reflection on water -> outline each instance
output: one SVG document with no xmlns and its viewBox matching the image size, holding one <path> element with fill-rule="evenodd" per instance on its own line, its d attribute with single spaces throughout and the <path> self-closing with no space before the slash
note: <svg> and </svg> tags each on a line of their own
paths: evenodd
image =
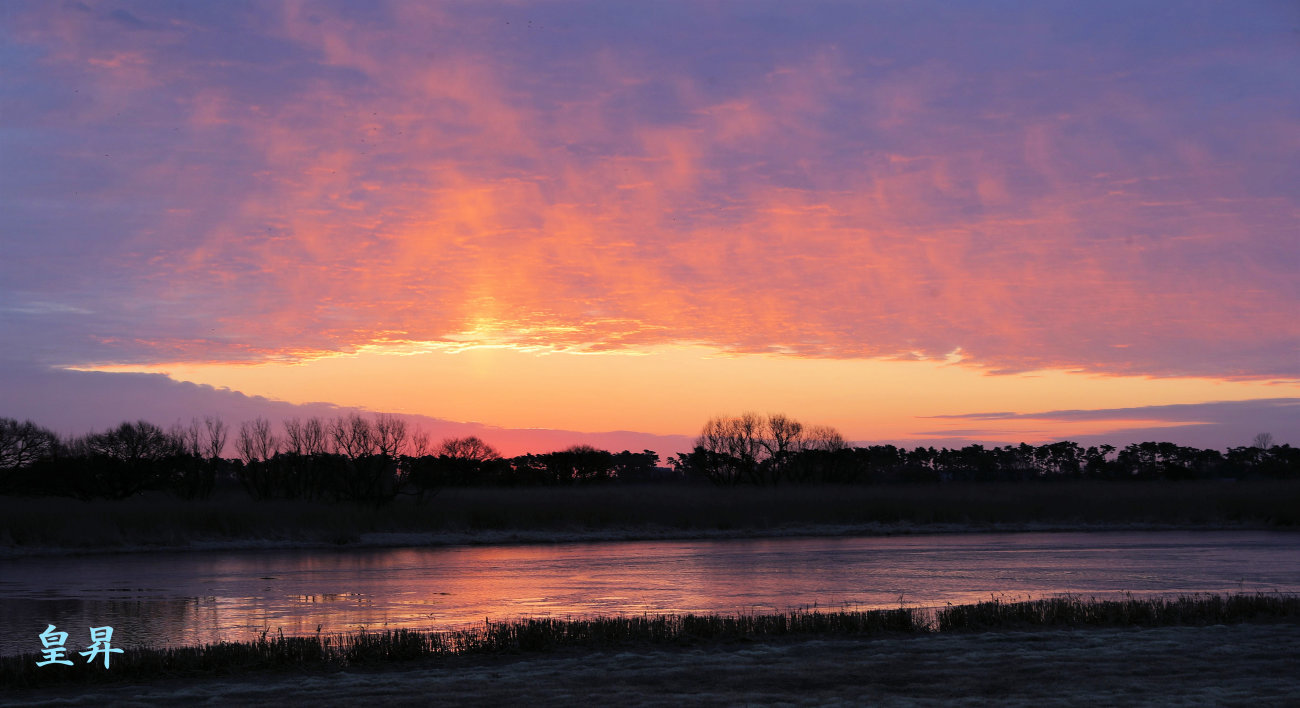
<svg viewBox="0 0 1300 708">
<path fill-rule="evenodd" d="M 89 642 L 89 626 L 112 625 L 117 646 L 169 646 L 254 639 L 264 631 L 288 636 L 388 628 L 446 629 L 527 616 L 555 617 L 630 614 L 770 612 L 810 606 L 858 609 L 972 602 L 998 595 L 1020 597 L 1070 593 L 1092 596 L 1254 591 L 1300 592 L 1300 534 L 1265 532 L 1128 532 L 1120 533 L 985 534 L 872 538 L 796 538 L 757 540 L 638 542 L 492 547 L 184 553 L 5 560 L 0 575 L 0 654 L 38 651 L 38 635 L 51 622 L 69 633 L 68 646 Z"/>
</svg>

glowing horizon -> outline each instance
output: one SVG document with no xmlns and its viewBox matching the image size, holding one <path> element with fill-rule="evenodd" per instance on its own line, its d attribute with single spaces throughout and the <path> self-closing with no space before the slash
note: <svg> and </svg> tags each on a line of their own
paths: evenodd
<svg viewBox="0 0 1300 708">
<path fill-rule="evenodd" d="M 587 432 L 632 430 L 661 435 L 694 435 L 707 418 L 746 410 L 787 413 L 807 422 L 834 425 L 852 440 L 941 437 L 1041 442 L 1132 427 L 1160 427 L 1185 424 L 1164 422 L 1157 416 L 1077 420 L 984 420 L 974 433 L 960 415 L 989 411 L 988 399 L 1018 414 L 1057 409 L 1115 409 L 1139 398 L 1147 406 L 1252 400 L 1300 395 L 1300 386 L 1290 383 L 1101 376 L 1054 370 L 994 375 L 963 365 L 955 355 L 939 361 L 813 360 L 781 355 L 731 354 L 704 347 L 659 347 L 643 351 L 539 353 L 535 347 L 425 343 L 394 348 L 378 347 L 302 361 L 235 364 L 174 363 L 85 367 L 78 370 L 167 374 L 171 379 L 260 395 L 295 404 L 322 402 L 383 412 L 406 413 L 513 428 L 555 428 Z M 563 407 L 547 409 L 546 401 L 565 400 Z M 327 402 L 318 397 L 325 389 L 332 393 Z"/>
</svg>

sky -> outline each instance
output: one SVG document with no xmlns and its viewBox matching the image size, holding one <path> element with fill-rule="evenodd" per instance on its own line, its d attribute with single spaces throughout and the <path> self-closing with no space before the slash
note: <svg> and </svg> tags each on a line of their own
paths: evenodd
<svg viewBox="0 0 1300 708">
<path fill-rule="evenodd" d="M 1257 432 L 1300 445 L 1300 8 L 1295 2 L 321 2 L 9 2 L 0 8 L 0 411 L 73 434 L 144 416 L 161 424 L 216 413 L 232 418 L 355 410 L 402 414 L 437 431 L 482 431 L 507 452 L 588 441 L 632 449 L 686 446 L 708 418 L 754 410 L 837 427 L 850 441 L 925 444 L 1167 440 L 1206 447 L 1246 445 Z"/>
</svg>

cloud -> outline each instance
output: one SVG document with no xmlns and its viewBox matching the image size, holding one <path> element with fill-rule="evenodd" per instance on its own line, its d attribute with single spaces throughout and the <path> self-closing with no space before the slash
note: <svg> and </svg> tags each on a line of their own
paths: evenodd
<svg viewBox="0 0 1300 708">
<path fill-rule="evenodd" d="M 286 419 L 317 417 L 327 420 L 354 412 L 371 415 L 372 411 L 323 403 L 294 404 L 209 386 L 175 381 L 159 374 L 64 371 L 13 365 L 0 368 L 0 416 L 32 421 L 50 427 L 65 436 L 103 430 L 127 420 L 147 420 L 164 427 L 208 416 L 219 416 L 236 432 L 240 423 L 264 416 L 277 427 Z M 583 444 L 614 451 L 650 449 L 660 453 L 662 463 L 668 456 L 690 450 L 693 442 L 686 436 L 660 435 L 628 431 L 574 431 L 536 428 L 522 429 L 446 420 L 422 415 L 398 414 L 414 430 L 424 430 L 434 444 L 445 438 L 477 435 L 506 455 L 547 452 Z M 225 453 L 234 456 L 233 444 Z"/>
<path fill-rule="evenodd" d="M 6 161 L 19 167 L 0 179 L 1 226 L 15 247 L 3 267 L 4 295 L 68 307 L 0 316 L 20 355 L 59 364 L 295 359 L 387 341 L 482 342 L 588 350 L 688 342 L 734 351 L 831 358 L 949 356 L 992 371 L 1064 368 L 1118 375 L 1300 378 L 1300 292 L 1294 236 L 1300 143 L 1287 117 L 1300 108 L 1288 37 L 1263 6 L 1248 13 L 1192 8 L 1176 27 L 1147 11 L 1097 7 L 1082 13 L 1088 34 L 1035 5 L 1009 18 L 990 9 L 824 6 L 808 20 L 784 10 L 724 12 L 668 3 L 655 11 L 552 6 L 430 8 L 290 3 L 213 12 L 196 5 L 112 17 L 24 8 L 9 28 L 17 70 L 0 79 L 0 99 L 19 99 L 4 130 Z"/>
<path fill-rule="evenodd" d="M 1032 413 L 1000 412 L 926 416 L 927 418 L 985 420 L 1030 420 L 1087 421 L 1121 419 L 1155 419 L 1172 422 L 1219 422 L 1253 416 L 1275 416 L 1284 421 L 1291 421 L 1300 415 L 1300 398 L 1276 398 L 1244 401 L 1229 401 L 1087 410 L 1062 410 Z"/>
<path fill-rule="evenodd" d="M 1275 398 L 1238 401 L 1226 401 L 1084 410 L 1063 410 L 1023 413 L 1003 412 L 929 416 L 925 418 L 961 421 L 1022 421 L 1029 423 L 1094 422 L 1108 428 L 1104 433 L 1070 436 L 1082 444 L 1109 444 L 1121 446 L 1144 441 L 1165 441 L 1202 447 L 1224 448 L 1248 445 L 1255 435 L 1262 432 L 1272 433 L 1279 443 L 1295 444 L 1300 441 L 1300 398 Z M 1006 439 L 1005 430 L 938 430 L 916 435 L 965 435 L 987 439 Z"/>
</svg>

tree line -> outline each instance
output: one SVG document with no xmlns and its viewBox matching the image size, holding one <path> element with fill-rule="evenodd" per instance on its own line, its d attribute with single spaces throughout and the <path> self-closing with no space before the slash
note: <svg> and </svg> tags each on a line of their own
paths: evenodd
<svg viewBox="0 0 1300 708">
<path fill-rule="evenodd" d="M 254 499 L 306 499 L 383 504 L 405 494 L 423 500 L 447 486 L 588 484 L 615 481 L 652 481 L 663 474 L 654 451 L 615 453 L 582 445 L 555 452 L 503 458 L 494 447 L 474 436 L 449 438 L 433 445 L 425 432 L 411 429 L 404 420 L 387 414 L 369 417 L 354 413 L 329 420 L 318 418 L 284 420 L 278 433 L 265 417 L 245 422 L 234 432 L 220 418 L 209 417 L 165 430 L 147 421 L 125 422 L 109 430 L 66 439 L 31 422 L 0 417 L 0 493 L 122 499 L 145 491 L 166 490 L 185 498 L 208 498 L 219 484 L 238 485 Z M 236 458 L 222 457 L 227 446 L 233 446 Z"/>
<path fill-rule="evenodd" d="M 69 496 L 85 499 L 122 499 L 145 491 L 166 490 L 185 498 L 207 498 L 220 485 L 239 486 L 253 499 L 303 499 L 383 504 L 406 494 L 422 501 L 446 487 L 483 486 L 577 485 L 616 482 L 696 481 L 724 485 L 936 483 L 1086 479 L 1111 480 L 1139 479 L 1300 478 L 1300 448 L 1274 444 L 1263 434 L 1253 444 L 1220 451 L 1159 442 L 1136 443 L 1120 449 L 1107 445 L 1084 447 L 1071 441 L 1019 446 L 905 449 L 891 445 L 850 446 L 833 427 L 805 425 L 783 414 L 715 417 L 704 424 L 692 450 L 669 458 L 663 468 L 655 451 L 616 453 L 587 446 L 507 458 L 477 436 L 448 438 L 434 444 L 426 433 L 389 414 L 367 417 L 355 413 L 334 418 L 287 419 L 277 428 L 261 417 L 232 430 L 217 416 L 164 428 L 145 421 L 125 422 L 109 430 L 66 439 L 31 422 L 0 417 L 0 494 Z M 237 452 L 234 458 L 223 457 L 228 446 Z"/>
<path fill-rule="evenodd" d="M 959 449 L 919 447 L 910 450 L 890 445 L 849 447 L 838 432 L 825 426 L 808 427 L 782 414 L 766 416 L 748 413 L 738 416 L 713 418 L 704 426 L 692 451 L 669 460 L 684 477 L 706 479 L 719 485 L 813 483 L 842 483 L 847 484 L 1023 481 L 1065 479 L 1131 480 L 1178 480 L 1236 478 L 1300 478 L 1300 448 L 1273 444 L 1270 434 L 1260 434 L 1250 445 L 1231 448 L 1224 452 L 1161 442 L 1134 443 L 1121 449 L 1108 445 L 1084 447 L 1073 441 L 1064 441 L 1034 446 L 1025 443 L 987 448 L 976 443 Z"/>
</svg>

